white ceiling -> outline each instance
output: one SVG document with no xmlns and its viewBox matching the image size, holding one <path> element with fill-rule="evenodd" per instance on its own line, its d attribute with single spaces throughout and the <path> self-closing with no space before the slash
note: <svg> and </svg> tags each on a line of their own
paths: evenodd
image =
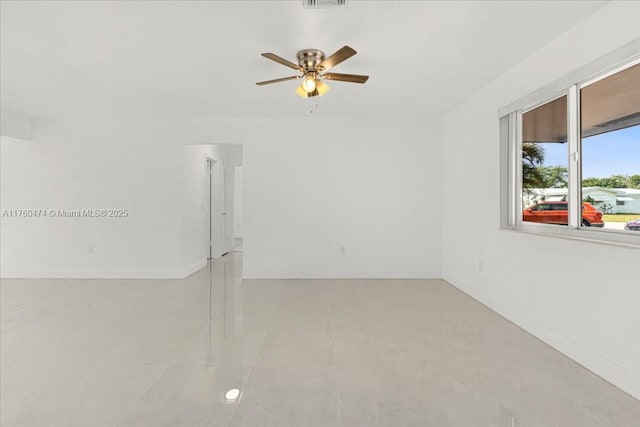
<svg viewBox="0 0 640 427">
<path fill-rule="evenodd" d="M 301 0 L 289 1 L 199 1 L 89 2 L 2 1 L 1 6 L 0 91 L 2 108 L 36 117 L 54 117 L 63 114 L 100 114 L 119 117 L 186 118 L 293 116 L 308 115 L 311 108 L 319 115 L 373 116 L 442 114 L 601 6 L 604 2 L 549 1 L 505 2 L 350 1 L 345 8 L 305 9 Z M 295 95 L 296 80 L 258 88 L 254 82 L 296 74 L 292 70 L 261 57 L 260 52 L 272 52 L 295 62 L 296 51 L 305 48 L 320 48 L 328 55 L 347 43 L 359 53 L 332 71 L 371 75 L 366 85 L 329 82 L 332 89 L 327 95 L 306 100 Z"/>
</svg>

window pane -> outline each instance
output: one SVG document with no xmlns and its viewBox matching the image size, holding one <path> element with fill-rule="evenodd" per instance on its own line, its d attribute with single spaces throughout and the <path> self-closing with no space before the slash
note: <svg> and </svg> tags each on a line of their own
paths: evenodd
<svg viewBox="0 0 640 427">
<path fill-rule="evenodd" d="M 583 226 L 596 226 L 608 229 L 627 230 L 631 232 L 640 230 L 640 65 L 636 65 L 591 84 L 581 89 L 582 197 L 586 206 L 583 212 Z"/>
<path fill-rule="evenodd" d="M 522 119 L 523 133 L 522 154 L 522 205 L 524 209 L 522 213 L 522 221 L 566 225 L 568 221 L 568 214 L 566 201 L 568 189 L 568 155 L 567 132 L 567 97 L 563 96 L 529 111 L 523 114 Z"/>
</svg>

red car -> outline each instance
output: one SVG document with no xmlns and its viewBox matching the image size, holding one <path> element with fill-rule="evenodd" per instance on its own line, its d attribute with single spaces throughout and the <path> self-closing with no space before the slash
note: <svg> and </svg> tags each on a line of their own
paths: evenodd
<svg viewBox="0 0 640 427">
<path fill-rule="evenodd" d="M 530 222 L 538 222 L 542 223 L 568 225 L 568 210 L 566 201 L 542 201 L 523 210 L 523 221 Z M 589 203 L 583 201 L 582 208 L 582 221 L 584 226 L 588 226 L 603 227 L 602 214 L 599 210 Z"/>
</svg>

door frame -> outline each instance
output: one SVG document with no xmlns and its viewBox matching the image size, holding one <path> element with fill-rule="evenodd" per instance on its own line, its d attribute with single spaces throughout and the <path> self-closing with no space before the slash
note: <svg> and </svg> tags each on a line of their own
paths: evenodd
<svg viewBox="0 0 640 427">
<path fill-rule="evenodd" d="M 214 258 L 213 241 L 214 243 L 214 227 L 212 226 L 213 212 L 213 195 L 214 179 L 213 175 L 214 167 L 217 161 L 205 154 L 204 159 L 204 192 L 203 196 L 204 202 L 204 222 L 203 245 L 205 260 L 208 260 Z"/>
<path fill-rule="evenodd" d="M 219 240 L 221 244 L 219 248 L 220 256 L 225 256 L 230 252 L 229 243 L 229 237 L 230 233 L 229 226 L 229 220 L 230 216 L 228 214 L 229 210 L 228 191 L 228 169 L 222 163 L 219 170 L 221 177 L 221 192 L 220 199 L 221 203 L 220 222 L 221 227 L 220 232 L 220 238 Z"/>
</svg>

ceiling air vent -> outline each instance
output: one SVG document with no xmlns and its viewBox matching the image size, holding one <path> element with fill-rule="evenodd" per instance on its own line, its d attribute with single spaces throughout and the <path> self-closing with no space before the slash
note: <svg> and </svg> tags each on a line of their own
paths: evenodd
<svg viewBox="0 0 640 427">
<path fill-rule="evenodd" d="M 303 0 L 303 6 L 306 8 L 323 8 L 342 7 L 346 6 L 346 0 Z"/>
</svg>

